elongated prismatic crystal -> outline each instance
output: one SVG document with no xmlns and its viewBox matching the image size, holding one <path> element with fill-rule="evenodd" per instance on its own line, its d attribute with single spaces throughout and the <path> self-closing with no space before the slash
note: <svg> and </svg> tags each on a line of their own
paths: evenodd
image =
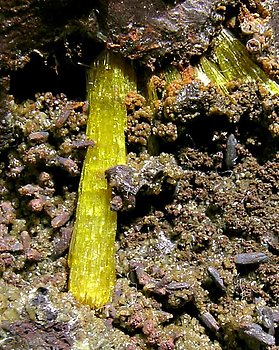
<svg viewBox="0 0 279 350">
<path fill-rule="evenodd" d="M 114 244 L 117 224 L 117 214 L 110 210 L 110 189 L 105 178 L 105 170 L 113 166 L 126 163 L 125 135 L 126 119 L 125 97 L 128 92 L 136 90 L 135 77 L 131 66 L 123 59 L 105 51 L 94 63 L 88 73 L 88 90 L 89 112 L 87 127 L 87 137 L 95 141 L 95 146 L 88 149 L 84 163 L 80 183 L 75 225 L 68 259 L 70 270 L 69 289 L 78 300 L 95 308 L 101 307 L 109 301 L 115 284 Z"/>
</svg>

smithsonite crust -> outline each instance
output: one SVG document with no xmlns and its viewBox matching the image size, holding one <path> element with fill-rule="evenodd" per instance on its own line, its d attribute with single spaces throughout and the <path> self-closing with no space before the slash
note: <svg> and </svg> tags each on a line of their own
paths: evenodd
<svg viewBox="0 0 279 350">
<path fill-rule="evenodd" d="M 91 306 L 97 308 L 101 307 L 109 301 L 115 282 L 114 243 L 117 224 L 117 214 L 110 210 L 110 189 L 105 178 L 105 170 L 118 164 L 126 164 L 125 138 L 124 133 L 126 125 L 126 111 L 124 99 L 128 92 L 136 89 L 135 77 L 132 68 L 121 58 L 106 52 L 97 59 L 89 70 L 88 79 L 88 99 L 90 108 L 87 127 L 87 137 L 95 141 L 95 146 L 88 149 L 84 163 L 80 183 L 75 225 L 71 243 L 68 261 L 70 268 L 69 289 L 78 300 Z"/>
</svg>

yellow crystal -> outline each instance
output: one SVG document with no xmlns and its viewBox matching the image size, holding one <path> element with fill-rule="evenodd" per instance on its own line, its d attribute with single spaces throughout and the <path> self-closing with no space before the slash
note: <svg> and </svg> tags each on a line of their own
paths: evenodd
<svg viewBox="0 0 279 350">
<path fill-rule="evenodd" d="M 90 108 L 87 126 L 87 137 L 95 141 L 95 146 L 88 149 L 84 163 L 80 183 L 75 225 L 71 243 L 68 261 L 70 269 L 69 289 L 78 300 L 91 306 L 97 308 L 101 307 L 110 300 L 115 281 L 114 245 L 117 223 L 117 214 L 110 210 L 110 189 L 105 178 L 105 170 L 113 166 L 126 163 L 125 137 L 124 133 L 126 125 L 126 111 L 124 101 L 127 93 L 136 89 L 135 77 L 131 66 L 121 58 L 105 51 L 97 60 L 89 70 L 88 79 L 88 99 Z"/>
<path fill-rule="evenodd" d="M 262 69 L 257 64 L 253 62 L 245 46 L 227 30 L 223 29 L 217 38 L 215 46 L 211 54 L 208 58 L 203 56 L 198 67 L 198 76 L 202 82 L 207 83 L 206 78 L 220 87 L 224 93 L 228 93 L 226 86 L 226 84 L 232 81 L 238 81 L 247 83 L 252 82 L 257 82 L 269 92 L 272 94 L 279 94 L 279 85 L 268 77 Z"/>
</svg>

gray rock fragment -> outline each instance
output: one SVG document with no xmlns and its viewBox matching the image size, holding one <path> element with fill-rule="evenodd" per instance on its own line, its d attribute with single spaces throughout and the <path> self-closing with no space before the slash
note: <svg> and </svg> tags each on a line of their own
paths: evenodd
<svg viewBox="0 0 279 350">
<path fill-rule="evenodd" d="M 250 265 L 254 265 L 262 263 L 267 261 L 268 260 L 268 256 L 265 254 L 261 252 L 255 252 L 253 253 L 247 253 L 239 254 L 235 255 L 234 260 L 235 264 L 241 266 Z"/>
</svg>

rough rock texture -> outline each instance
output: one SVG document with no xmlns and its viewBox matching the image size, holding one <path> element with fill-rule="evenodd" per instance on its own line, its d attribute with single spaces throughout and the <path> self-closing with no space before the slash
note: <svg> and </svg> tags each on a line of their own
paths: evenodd
<svg viewBox="0 0 279 350">
<path fill-rule="evenodd" d="M 212 33 L 221 23 L 232 30 L 247 45 L 249 40 L 263 40 L 261 52 L 251 52 L 251 56 L 275 79 L 278 75 L 275 34 L 265 30 L 278 20 L 278 11 L 271 0 L 266 5 L 258 1 L 228 2 L 216 12 L 223 14 L 214 21 L 206 2 L 200 18 L 197 39 L 204 36 L 204 26 L 209 26 L 209 36 L 200 49 L 194 45 L 186 52 L 188 34 L 177 22 L 178 15 L 186 21 L 187 5 L 199 6 L 204 2 L 166 1 L 144 1 L 147 9 L 142 9 L 133 1 L 113 2 L 99 1 L 93 6 L 91 1 L 62 0 L 58 1 L 0 1 L 2 34 L 0 42 L 1 69 L 0 114 L 0 349 L 33 349 L 179 349 L 278 349 L 279 295 L 278 272 L 278 123 L 278 96 L 266 93 L 256 83 L 248 85 L 233 81 L 228 88 L 234 102 L 210 84 L 206 87 L 194 79 L 187 62 L 192 52 L 200 54 L 210 43 Z M 85 99 L 85 65 L 90 62 L 106 44 L 126 56 L 137 57 L 138 76 L 141 93 L 128 95 L 126 99 L 128 167 L 124 169 L 109 169 L 108 178 L 113 188 L 112 208 L 118 211 L 118 229 L 116 243 L 117 282 L 112 302 L 102 310 L 92 310 L 76 302 L 67 290 L 67 252 L 73 226 L 80 172 L 86 149 L 92 143 L 85 138 L 87 111 Z M 156 69 L 152 78 L 149 70 L 143 71 L 144 65 L 168 67 L 170 61 L 180 62 L 180 79 L 170 82 L 165 73 Z M 247 19 L 264 27 L 264 34 L 255 27 L 247 33 Z M 132 8 L 135 8 L 132 26 L 126 23 Z M 147 94 L 147 81 L 153 81 L 153 95 Z M 171 47 L 167 46 L 173 30 L 177 36 Z M 162 46 L 151 48 L 158 38 Z M 273 17 L 270 22 L 269 9 L 271 5 Z M 188 24 L 196 23 L 195 15 Z"/>
</svg>

